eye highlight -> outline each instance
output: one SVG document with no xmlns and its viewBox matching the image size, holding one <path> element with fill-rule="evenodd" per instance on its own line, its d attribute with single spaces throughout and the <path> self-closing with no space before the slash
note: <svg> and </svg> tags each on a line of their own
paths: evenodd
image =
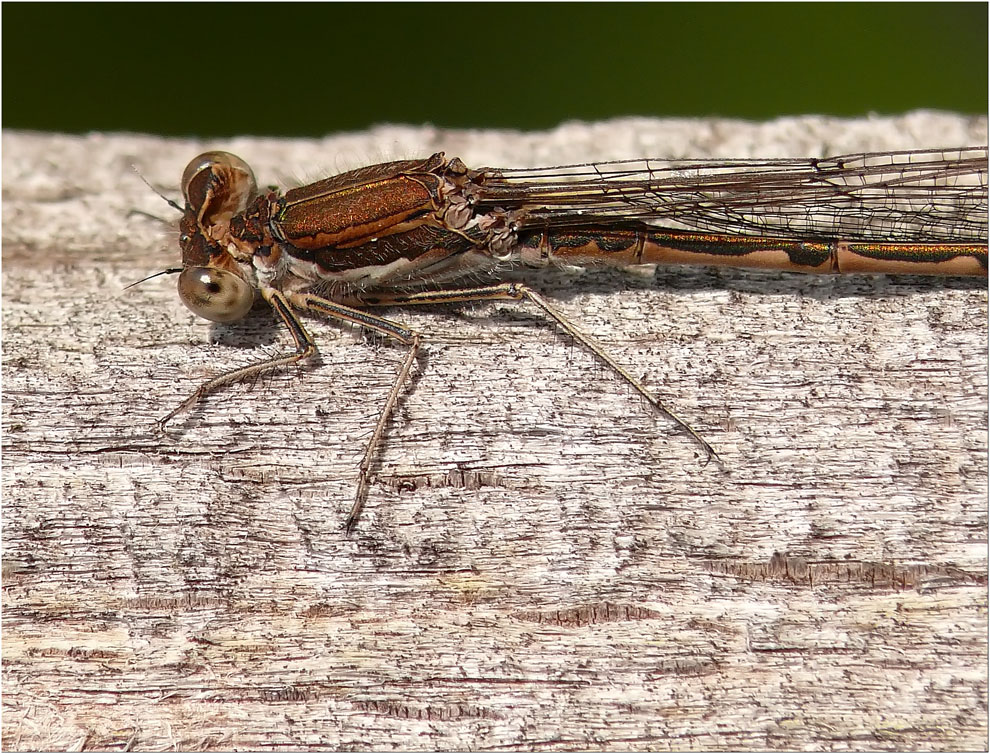
<svg viewBox="0 0 990 754">
<path fill-rule="evenodd" d="M 254 300 L 254 289 L 245 281 L 235 274 L 224 270 L 207 267 L 188 267 L 180 273 L 177 284 L 179 296 L 186 307 L 196 315 L 213 322 L 224 323 L 235 321 L 244 317 L 252 307 Z"/>
</svg>

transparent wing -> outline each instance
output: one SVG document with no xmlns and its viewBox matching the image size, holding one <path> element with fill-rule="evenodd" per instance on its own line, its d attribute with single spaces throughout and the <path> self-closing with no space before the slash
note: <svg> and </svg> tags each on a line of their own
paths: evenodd
<svg viewBox="0 0 990 754">
<path fill-rule="evenodd" d="M 530 169 L 484 169 L 478 172 L 476 201 L 480 207 L 522 210 L 520 225 L 564 226 L 594 222 L 608 225 L 626 220 L 642 221 L 667 228 L 803 239 L 834 239 L 926 243 L 978 243 L 987 241 L 987 147 L 945 150 L 862 153 L 819 159 L 742 160 L 638 160 L 580 164 Z"/>
</svg>

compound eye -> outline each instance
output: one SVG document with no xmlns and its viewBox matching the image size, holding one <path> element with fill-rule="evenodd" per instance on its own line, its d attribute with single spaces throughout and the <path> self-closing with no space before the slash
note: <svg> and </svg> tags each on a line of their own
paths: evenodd
<svg viewBox="0 0 990 754">
<path fill-rule="evenodd" d="M 182 271 L 178 279 L 178 293 L 185 306 L 196 315 L 213 322 L 224 323 L 235 321 L 244 317 L 252 307 L 254 300 L 254 290 L 248 283 L 235 274 L 224 270 L 207 267 L 189 267 Z"/>
<path fill-rule="evenodd" d="M 257 192 L 256 180 L 252 170 L 242 159 L 230 153 L 215 151 L 201 154 L 188 163 L 182 177 L 181 187 L 186 203 L 195 210 L 197 216 L 210 224 L 227 215 L 242 211 Z"/>
</svg>

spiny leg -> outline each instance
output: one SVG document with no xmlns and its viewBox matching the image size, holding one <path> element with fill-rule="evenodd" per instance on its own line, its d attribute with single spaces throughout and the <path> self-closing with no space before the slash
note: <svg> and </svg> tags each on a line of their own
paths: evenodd
<svg viewBox="0 0 990 754">
<path fill-rule="evenodd" d="M 351 535 L 366 501 L 371 478 L 371 470 L 385 430 L 397 404 L 400 393 L 408 379 L 420 347 L 421 335 L 390 320 L 310 294 L 295 294 L 290 297 L 291 301 L 299 307 L 344 321 L 354 323 L 374 330 L 410 347 L 409 348 L 381 410 L 359 466 L 359 476 L 355 497 L 345 522 L 346 534 Z"/>
<path fill-rule="evenodd" d="M 377 420 L 359 466 L 359 476 L 355 497 L 345 523 L 345 529 L 348 535 L 352 533 L 366 501 L 371 479 L 371 470 L 385 430 L 397 404 L 399 396 L 409 377 L 421 344 L 421 334 L 385 318 L 325 299 L 313 294 L 303 293 L 289 295 L 291 302 L 300 308 L 372 329 L 409 347 Z"/>
<path fill-rule="evenodd" d="M 296 346 L 295 353 L 280 356 L 223 373 L 203 384 L 181 404 L 159 422 L 159 429 L 163 431 L 168 422 L 177 415 L 192 407 L 206 396 L 226 386 L 278 368 L 296 363 L 313 355 L 316 351 L 315 343 L 294 312 L 292 306 L 325 315 L 342 322 L 356 324 L 376 331 L 410 347 L 380 414 L 370 440 L 367 445 L 360 465 L 356 495 L 346 521 L 347 534 L 353 530 L 364 504 L 370 483 L 371 468 L 385 429 L 395 407 L 401 390 L 408 378 L 420 346 L 421 335 L 390 320 L 310 294 L 284 294 L 273 289 L 262 289 L 262 295 L 287 326 Z"/>
<path fill-rule="evenodd" d="M 295 353 L 279 356 L 225 372 L 204 383 L 176 408 L 158 422 L 158 430 L 164 433 L 166 425 L 175 417 L 191 408 L 208 395 L 228 385 L 247 380 L 269 371 L 298 362 L 313 355 L 316 350 L 314 341 L 294 313 L 289 303 L 281 293 L 271 290 L 266 290 L 261 292 L 266 301 L 278 314 L 289 330 L 293 338 L 296 349 Z"/>
<path fill-rule="evenodd" d="M 516 283 L 506 283 L 497 285 L 440 291 L 428 291 L 406 294 L 362 295 L 362 303 L 371 306 L 427 305 L 432 304 L 457 303 L 485 300 L 500 300 L 529 301 L 537 306 L 576 341 L 633 387 L 656 411 L 669 419 L 686 432 L 706 453 L 709 460 L 722 461 L 714 449 L 696 430 L 678 416 L 654 395 L 638 380 L 619 364 L 595 341 L 576 327 L 567 317 L 550 305 L 544 297 L 528 286 Z"/>
<path fill-rule="evenodd" d="M 355 498 L 345 523 L 345 529 L 348 535 L 352 533 L 366 500 L 371 477 L 371 468 L 383 434 L 397 403 L 401 390 L 408 379 L 420 347 L 420 334 L 414 334 L 407 353 L 381 411 L 359 467 L 359 477 Z"/>
</svg>

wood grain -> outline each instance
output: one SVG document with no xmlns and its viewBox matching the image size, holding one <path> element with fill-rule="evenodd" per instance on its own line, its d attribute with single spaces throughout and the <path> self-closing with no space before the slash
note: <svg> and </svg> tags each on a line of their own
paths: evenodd
<svg viewBox="0 0 990 754">
<path fill-rule="evenodd" d="M 262 182 L 313 178 L 368 162 L 446 150 L 472 164 L 534 164 L 651 155 L 790 155 L 981 141 L 986 122 L 924 113 L 884 121 L 793 119 L 766 124 L 641 120 L 565 127 L 539 135 L 388 127 L 316 141 L 233 140 L 220 144 L 119 135 L 4 134 L 3 286 L 4 432 L 3 744 L 5 749 L 655 749 L 985 749 L 987 745 L 987 318 L 985 282 L 872 277 L 834 279 L 754 272 L 667 269 L 648 274 L 553 272 L 535 283 L 716 446 L 727 467 L 705 466 L 697 448 L 531 310 L 506 304 L 390 313 L 427 334 L 426 352 L 389 430 L 365 514 L 353 538 L 342 536 L 362 448 L 403 354 L 401 349 L 329 323 L 311 322 L 322 351 L 318 363 L 215 395 L 159 438 L 153 423 L 213 372 L 284 349 L 288 339 L 261 308 L 236 327 L 211 326 L 185 312 L 166 277 L 123 291 L 125 285 L 177 261 L 174 231 L 129 210 L 170 213 L 129 169 L 132 163 L 171 196 L 185 162 L 207 147 L 224 147 L 250 161 Z"/>
</svg>

